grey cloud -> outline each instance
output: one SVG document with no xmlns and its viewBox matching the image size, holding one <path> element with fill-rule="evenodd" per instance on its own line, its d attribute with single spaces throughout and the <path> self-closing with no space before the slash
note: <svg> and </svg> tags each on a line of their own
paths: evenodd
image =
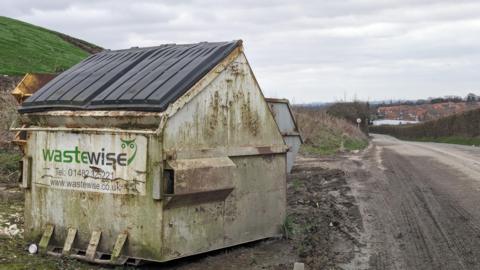
<svg viewBox="0 0 480 270">
<path fill-rule="evenodd" d="M 272 0 L 220 1 L 214 0 L 160 1 L 148 0 L 132 1 L 122 0 L 92 1 L 56 1 L 8 0 L 2 2 L 2 14 L 23 20 L 75 36 L 108 48 L 116 49 L 134 46 L 149 46 L 164 43 L 183 43 L 203 41 L 231 40 L 240 38 L 244 40 L 248 58 L 266 95 L 291 98 L 298 102 L 317 101 L 331 101 L 347 95 L 365 99 L 402 98 L 422 98 L 439 94 L 456 94 L 463 95 L 472 90 L 480 91 L 480 81 L 475 71 L 479 70 L 480 24 L 480 2 L 472 0 L 449 1 L 445 0 L 339 0 L 305 1 Z"/>
</svg>

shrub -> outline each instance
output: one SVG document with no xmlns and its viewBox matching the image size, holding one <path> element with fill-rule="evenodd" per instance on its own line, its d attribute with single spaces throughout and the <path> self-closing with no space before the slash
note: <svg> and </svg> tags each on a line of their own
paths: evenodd
<svg viewBox="0 0 480 270">
<path fill-rule="evenodd" d="M 371 132 L 391 135 L 403 139 L 412 139 L 431 138 L 433 139 L 450 137 L 475 138 L 480 136 L 480 109 L 472 110 L 442 118 L 418 124 L 395 126 L 376 126 L 370 127 Z"/>
</svg>

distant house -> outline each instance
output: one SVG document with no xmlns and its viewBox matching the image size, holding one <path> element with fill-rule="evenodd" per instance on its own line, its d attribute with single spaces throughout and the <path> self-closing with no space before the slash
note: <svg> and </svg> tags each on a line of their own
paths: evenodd
<svg viewBox="0 0 480 270">
<path fill-rule="evenodd" d="M 401 120 L 383 119 L 379 119 L 381 120 L 376 120 L 372 121 L 372 122 L 374 126 L 387 125 L 396 125 L 413 124 L 420 123 L 420 121 L 415 121 Z"/>
</svg>

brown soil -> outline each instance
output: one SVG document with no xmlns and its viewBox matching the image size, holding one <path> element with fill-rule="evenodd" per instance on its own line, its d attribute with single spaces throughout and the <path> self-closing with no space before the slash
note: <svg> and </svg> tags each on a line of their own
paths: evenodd
<svg viewBox="0 0 480 270">
<path fill-rule="evenodd" d="M 315 157 L 299 158 L 299 163 L 294 169 L 289 179 L 288 198 L 288 209 L 295 225 L 291 243 L 302 262 L 305 262 L 309 269 L 337 269 L 341 265 L 350 262 L 354 256 L 354 252 L 359 246 L 357 239 L 361 230 L 361 218 L 358 208 L 347 184 L 345 172 L 338 169 L 328 169 L 330 162 L 335 161 Z"/>
<path fill-rule="evenodd" d="M 100 47 L 87 42 L 61 33 L 55 32 L 54 33 L 56 34 L 61 38 L 67 42 L 68 42 L 77 47 L 91 54 L 94 54 L 103 51 L 104 49 Z"/>
<path fill-rule="evenodd" d="M 23 76 L 16 76 L 0 75 L 0 91 L 3 92 L 13 90 L 14 87 L 19 83 Z"/>
</svg>

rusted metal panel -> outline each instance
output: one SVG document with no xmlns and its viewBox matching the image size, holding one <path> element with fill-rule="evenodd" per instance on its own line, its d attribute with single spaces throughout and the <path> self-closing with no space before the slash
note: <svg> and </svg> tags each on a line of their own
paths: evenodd
<svg viewBox="0 0 480 270">
<path fill-rule="evenodd" d="M 136 134 L 157 134 L 157 132 L 152 130 L 126 130 L 107 128 L 79 128 L 57 127 L 19 127 L 17 128 L 12 128 L 9 130 L 16 131 L 30 131 L 63 132 L 68 132 L 77 133 L 81 132 L 104 133 L 113 133 Z"/>
<path fill-rule="evenodd" d="M 168 209 L 164 211 L 163 224 L 164 231 L 162 244 L 164 257 L 167 260 L 197 254 L 209 250 L 213 250 L 225 247 L 224 244 L 224 217 L 223 213 L 224 209 L 224 201 L 215 201 L 211 202 Z"/>
<path fill-rule="evenodd" d="M 289 150 L 287 154 L 287 171 L 290 172 L 293 166 L 296 156 L 303 141 L 301 135 L 297 126 L 295 118 L 292 110 L 287 99 L 279 99 L 267 98 L 266 100 L 268 103 L 277 124 L 284 139 L 285 143 L 289 146 Z"/>
<path fill-rule="evenodd" d="M 24 156 L 22 159 L 22 181 L 20 185 L 21 188 L 29 188 L 31 187 L 32 177 L 32 157 Z"/>
<path fill-rule="evenodd" d="M 228 157 L 236 165 L 232 169 L 231 180 L 232 190 L 227 190 L 224 197 L 216 200 L 195 201 L 201 196 L 195 197 L 191 194 L 183 198 L 172 197 L 172 208 L 167 204 L 164 213 L 164 257 L 171 258 L 196 254 L 205 251 L 279 235 L 285 217 L 286 199 L 286 154 L 287 148 L 268 106 L 252 74 L 245 56 L 241 52 L 208 86 L 186 102 L 182 103 L 181 109 L 170 115 L 164 129 L 164 158 L 174 160 L 217 158 Z M 187 199 L 195 203 L 183 204 Z M 214 196 L 217 191 L 207 196 Z M 188 243 L 181 239 L 189 239 Z M 172 104 L 173 109 L 178 104 Z"/>
<path fill-rule="evenodd" d="M 128 234 L 126 231 L 119 234 L 116 241 L 112 251 L 111 258 L 111 262 L 115 263 L 121 261 L 120 256 L 121 258 L 121 253 L 123 249 L 128 236 Z"/>
<path fill-rule="evenodd" d="M 165 151 L 180 149 L 184 150 L 204 148 L 231 147 L 238 147 L 251 146 L 256 147 L 285 145 L 265 100 L 258 85 L 251 75 L 251 70 L 245 57 L 242 52 L 237 58 L 204 89 L 187 103 L 180 110 L 170 117 L 164 129 L 165 143 Z"/>
<path fill-rule="evenodd" d="M 134 129 L 138 130 L 143 129 L 156 129 L 164 114 L 160 113 L 150 112 L 115 111 L 49 111 L 47 112 L 29 113 L 23 114 L 22 123 L 20 124 L 27 126 L 34 126 L 46 128 L 58 127 L 59 128 L 77 128 L 83 130 L 87 128 L 108 129 L 119 128 L 123 130 L 129 130 Z"/>
<path fill-rule="evenodd" d="M 278 154 L 285 153 L 288 149 L 288 145 L 267 145 L 263 146 L 230 146 L 232 147 L 219 146 L 215 148 L 184 149 L 178 149 L 172 150 L 165 152 L 165 159 L 169 159 L 174 158 L 174 159 L 203 158 L 223 157 L 228 156 L 252 156 L 257 155 Z"/>
<path fill-rule="evenodd" d="M 298 131 L 295 120 L 294 121 L 293 115 L 289 108 L 288 104 L 288 100 L 284 99 L 266 99 L 277 123 L 279 128 L 282 133 L 298 133 Z"/>
<path fill-rule="evenodd" d="M 202 192 L 233 188 L 232 183 L 232 174 L 233 170 L 236 166 L 227 156 L 222 158 L 185 159 L 180 159 L 168 161 L 169 166 L 174 169 L 174 194 L 185 194 Z"/>
<path fill-rule="evenodd" d="M 94 230 L 92 233 L 87 249 L 85 255 L 86 259 L 90 261 L 94 261 L 96 254 L 99 242 L 100 242 L 101 234 L 102 232 L 98 230 Z"/>
<path fill-rule="evenodd" d="M 179 194 L 165 194 L 166 199 L 164 203 L 164 209 L 171 209 L 180 207 L 193 206 L 202 204 L 207 203 L 224 201 L 232 192 L 235 188 L 220 188 L 218 189 L 208 190 L 206 191 L 194 192 Z"/>
<path fill-rule="evenodd" d="M 73 228 L 68 228 L 68 232 L 65 241 L 62 251 L 62 254 L 65 255 L 69 255 L 71 251 L 73 243 L 75 239 L 77 233 L 77 229 Z"/>
<path fill-rule="evenodd" d="M 239 242 L 244 242 L 275 236 L 281 235 L 281 227 L 285 219 L 286 213 L 286 170 L 285 166 L 286 162 L 286 158 L 285 154 L 275 154 L 273 155 L 265 155 L 237 157 L 232 158 L 238 169 L 235 171 L 233 176 L 235 189 L 225 202 L 224 226 L 225 230 L 225 245 L 229 246 Z"/>
<path fill-rule="evenodd" d="M 27 73 L 20 82 L 11 93 L 17 100 L 21 104 L 26 99 L 51 80 L 57 76 L 57 74 L 53 74 L 31 73 Z"/>
<path fill-rule="evenodd" d="M 285 218 L 286 200 L 286 145 L 241 49 L 236 49 L 187 93 L 169 106 L 165 112 L 150 114 L 117 112 L 47 112 L 26 114 L 28 126 L 17 128 L 28 133 L 25 155 L 32 158 L 32 186 L 26 190 L 25 205 L 25 235 L 28 240 L 38 241 L 46 224 L 55 224 L 50 245 L 62 249 L 70 237 L 69 229 L 74 227 L 77 231 L 69 256 L 101 263 L 117 264 L 125 262 L 128 258 L 165 261 L 278 235 Z M 91 177 L 84 170 L 107 171 L 116 176 L 114 181 L 123 181 L 135 187 L 105 192 L 89 188 L 81 184 L 62 189 L 51 185 L 52 176 L 44 172 L 50 170 L 56 173 L 80 168 L 79 176 L 73 176 L 65 181 L 97 181 L 103 184 L 113 183 L 109 177 Z M 73 162 L 78 152 L 97 153 L 126 154 L 113 165 L 92 166 Z M 164 188 L 167 169 L 175 171 L 174 192 L 169 195 Z M 88 248 L 93 232 L 100 232 L 94 252 Z M 129 166 L 120 166 L 124 156 L 128 160 L 135 155 Z M 99 259 L 99 254 L 112 254 L 112 261 Z M 137 147 L 129 148 L 133 140 Z M 118 239 L 123 232 L 126 239 Z M 46 148 L 54 151 L 47 153 Z"/>
<path fill-rule="evenodd" d="M 284 139 L 286 143 L 289 146 L 289 150 L 287 154 L 287 172 L 290 173 L 292 169 L 298 152 L 302 143 L 300 136 L 296 135 L 286 135 L 285 134 Z"/>
<path fill-rule="evenodd" d="M 56 227 L 52 224 L 46 224 L 45 226 L 45 230 L 43 233 L 42 237 L 39 242 L 40 253 L 46 253 L 48 245 L 49 244 L 54 231 L 54 227 Z"/>
</svg>

